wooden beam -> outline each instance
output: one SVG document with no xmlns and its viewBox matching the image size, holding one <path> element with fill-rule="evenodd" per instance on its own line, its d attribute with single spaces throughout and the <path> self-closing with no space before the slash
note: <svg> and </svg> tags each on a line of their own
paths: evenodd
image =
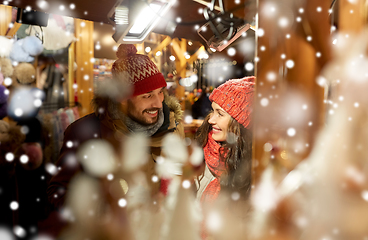
<svg viewBox="0 0 368 240">
<path fill-rule="evenodd" d="M 94 56 L 93 35 L 93 22 L 79 19 L 75 19 L 75 33 L 77 40 L 75 46 L 75 60 L 77 64 L 76 78 L 78 102 L 83 106 L 79 111 L 81 117 L 86 115 L 92 112 L 90 104 L 93 97 L 93 64 L 91 60 Z"/>
<path fill-rule="evenodd" d="M 15 22 L 13 25 L 13 27 L 9 29 L 7 33 L 6 32 L 6 36 L 10 37 L 14 37 L 14 36 L 20 27 L 22 25 L 19 23 Z"/>
<path fill-rule="evenodd" d="M 186 52 L 187 50 L 187 40 L 183 38 L 180 40 L 180 46 L 183 52 Z"/>
<path fill-rule="evenodd" d="M 150 59 L 151 58 L 153 58 L 159 50 L 160 51 L 161 51 L 171 43 L 172 40 L 168 35 L 155 49 L 151 51 Z"/>
<path fill-rule="evenodd" d="M 177 39 L 173 39 L 172 44 L 173 49 L 178 58 L 179 61 L 181 62 L 185 62 L 186 60 L 184 56 L 185 50 L 184 52 L 181 48 L 180 41 Z"/>
<path fill-rule="evenodd" d="M 144 43 L 139 43 L 137 44 L 136 45 L 138 55 L 139 54 L 145 54 L 144 45 Z"/>
<path fill-rule="evenodd" d="M 205 51 L 205 50 L 204 46 L 201 46 L 189 59 L 185 59 L 185 58 L 184 56 L 185 61 L 182 62 L 181 60 L 180 65 L 179 67 L 178 65 L 176 70 L 179 72 L 181 72 L 186 69 L 186 65 L 188 64 L 192 64 L 195 60 L 197 60 L 200 53 L 204 51 Z"/>
<path fill-rule="evenodd" d="M 183 40 L 181 41 L 177 40 L 179 39 L 174 39 L 172 43 L 173 50 L 174 50 L 177 56 L 179 61 L 175 61 L 177 73 L 180 77 L 186 77 L 185 67 L 187 62 L 187 60 L 184 55 L 185 55 L 186 49 L 186 45 L 183 44 Z"/>
<path fill-rule="evenodd" d="M 212 3 L 202 0 L 192 0 L 194 1 L 205 6 L 206 7 L 207 7 Z M 214 7 L 215 10 L 219 11 L 223 10 L 223 9 L 216 5 Z"/>
<path fill-rule="evenodd" d="M 198 59 L 199 54 L 204 51 L 205 51 L 205 50 L 204 46 L 201 46 L 191 57 L 187 60 L 189 64 L 193 63 L 194 61 Z"/>
<path fill-rule="evenodd" d="M 182 66 L 186 66 L 187 61 L 184 56 L 186 51 L 186 41 L 180 41 L 177 39 L 173 39 L 172 42 L 172 46 L 176 56 L 177 56 L 178 61 L 176 60 L 175 62 L 177 74 L 176 75 L 182 78 L 186 78 L 186 69 L 185 67 L 183 68 Z M 177 82 L 178 86 L 176 89 L 176 97 L 179 101 L 181 105 L 182 110 L 185 110 L 185 88 L 178 83 Z"/>
</svg>

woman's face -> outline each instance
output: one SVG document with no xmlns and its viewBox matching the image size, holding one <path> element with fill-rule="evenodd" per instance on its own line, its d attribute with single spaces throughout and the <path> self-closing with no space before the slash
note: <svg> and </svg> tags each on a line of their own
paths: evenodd
<svg viewBox="0 0 368 240">
<path fill-rule="evenodd" d="M 212 137 L 215 141 L 219 142 L 226 141 L 229 123 L 231 119 L 231 116 L 220 107 L 217 103 L 213 102 L 212 105 L 213 112 L 211 117 L 208 121 L 212 126 Z"/>
</svg>

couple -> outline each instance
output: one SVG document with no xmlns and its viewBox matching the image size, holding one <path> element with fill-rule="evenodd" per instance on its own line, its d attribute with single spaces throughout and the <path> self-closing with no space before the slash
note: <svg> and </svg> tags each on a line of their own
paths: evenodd
<svg viewBox="0 0 368 240">
<path fill-rule="evenodd" d="M 131 97 L 122 101 L 95 96 L 94 102 L 95 112 L 76 121 L 67 128 L 64 135 L 64 142 L 57 165 L 60 169 L 59 173 L 50 180 L 48 191 L 49 201 L 56 211 L 64 205 L 65 195 L 70 179 L 81 170 L 81 166 L 68 164 L 70 156 L 74 156 L 78 148 L 82 143 L 94 138 L 106 140 L 113 147 L 117 154 L 121 153 L 121 137 L 136 132 L 142 132 L 151 138 L 151 159 L 145 167 L 145 173 L 153 189 L 160 191 L 160 181 L 156 182 L 150 181 L 155 174 L 154 170 L 155 158 L 160 155 L 162 138 L 167 134 L 178 134 L 184 138 L 184 132 L 181 120 L 182 114 L 179 103 L 168 96 L 164 95 L 166 81 L 156 66 L 147 56 L 138 54 L 134 45 L 122 45 L 118 47 L 117 58 L 112 67 L 112 73 L 116 80 L 120 76 L 128 76 L 128 80 L 133 87 L 133 92 Z M 251 179 L 252 135 L 250 130 L 251 112 L 254 87 L 254 77 L 239 79 L 229 80 L 214 90 L 210 97 L 213 110 L 206 118 L 196 134 L 196 139 L 203 148 L 206 167 L 199 182 L 197 196 L 204 202 L 214 200 L 222 190 L 238 191 L 246 198 L 250 193 Z"/>
</svg>

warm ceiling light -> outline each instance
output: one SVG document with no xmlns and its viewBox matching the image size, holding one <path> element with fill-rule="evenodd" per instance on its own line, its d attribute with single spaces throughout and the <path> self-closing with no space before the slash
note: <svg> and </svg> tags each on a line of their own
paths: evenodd
<svg viewBox="0 0 368 240">
<path fill-rule="evenodd" d="M 115 6 L 108 15 L 109 19 L 114 22 L 116 30 L 115 34 L 113 36 L 114 40 L 118 43 L 141 43 L 153 29 L 160 19 L 174 3 L 174 0 L 154 0 L 149 2 L 145 1 L 131 0 L 119 0 Z"/>
<path fill-rule="evenodd" d="M 203 51 L 199 53 L 201 54 L 198 55 L 198 59 L 208 59 L 209 57 L 207 53 L 205 52 L 207 51 Z"/>
<path fill-rule="evenodd" d="M 125 6 L 118 6 L 120 7 L 116 7 L 115 12 L 115 21 L 116 25 L 122 25 L 127 24 L 129 23 L 128 18 L 128 13 L 129 11 L 127 7 Z"/>
<path fill-rule="evenodd" d="M 155 18 L 158 14 L 161 8 L 161 6 L 157 4 L 149 4 L 151 5 L 145 7 L 136 18 L 134 23 L 130 30 L 129 29 L 129 33 L 136 34 L 141 34 Z"/>
</svg>

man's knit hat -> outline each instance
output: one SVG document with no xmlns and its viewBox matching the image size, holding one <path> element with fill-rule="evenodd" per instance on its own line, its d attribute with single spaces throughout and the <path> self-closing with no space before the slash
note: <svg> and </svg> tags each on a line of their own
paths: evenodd
<svg viewBox="0 0 368 240">
<path fill-rule="evenodd" d="M 118 49 L 116 53 L 118 59 L 113 63 L 112 68 L 112 73 L 114 78 L 120 80 L 124 80 L 133 85 L 133 96 L 135 96 L 149 92 L 154 90 L 158 88 L 166 87 L 167 85 L 162 73 L 161 74 L 156 65 L 145 55 L 137 54 L 137 50 L 135 46 L 131 44 L 121 44 Z"/>
<path fill-rule="evenodd" d="M 240 79 L 235 79 L 229 80 L 215 89 L 213 91 L 209 98 L 211 101 L 216 103 L 222 108 L 238 122 L 246 128 L 250 126 L 253 99 L 254 91 L 254 83 L 255 77 L 247 77 Z"/>
</svg>

